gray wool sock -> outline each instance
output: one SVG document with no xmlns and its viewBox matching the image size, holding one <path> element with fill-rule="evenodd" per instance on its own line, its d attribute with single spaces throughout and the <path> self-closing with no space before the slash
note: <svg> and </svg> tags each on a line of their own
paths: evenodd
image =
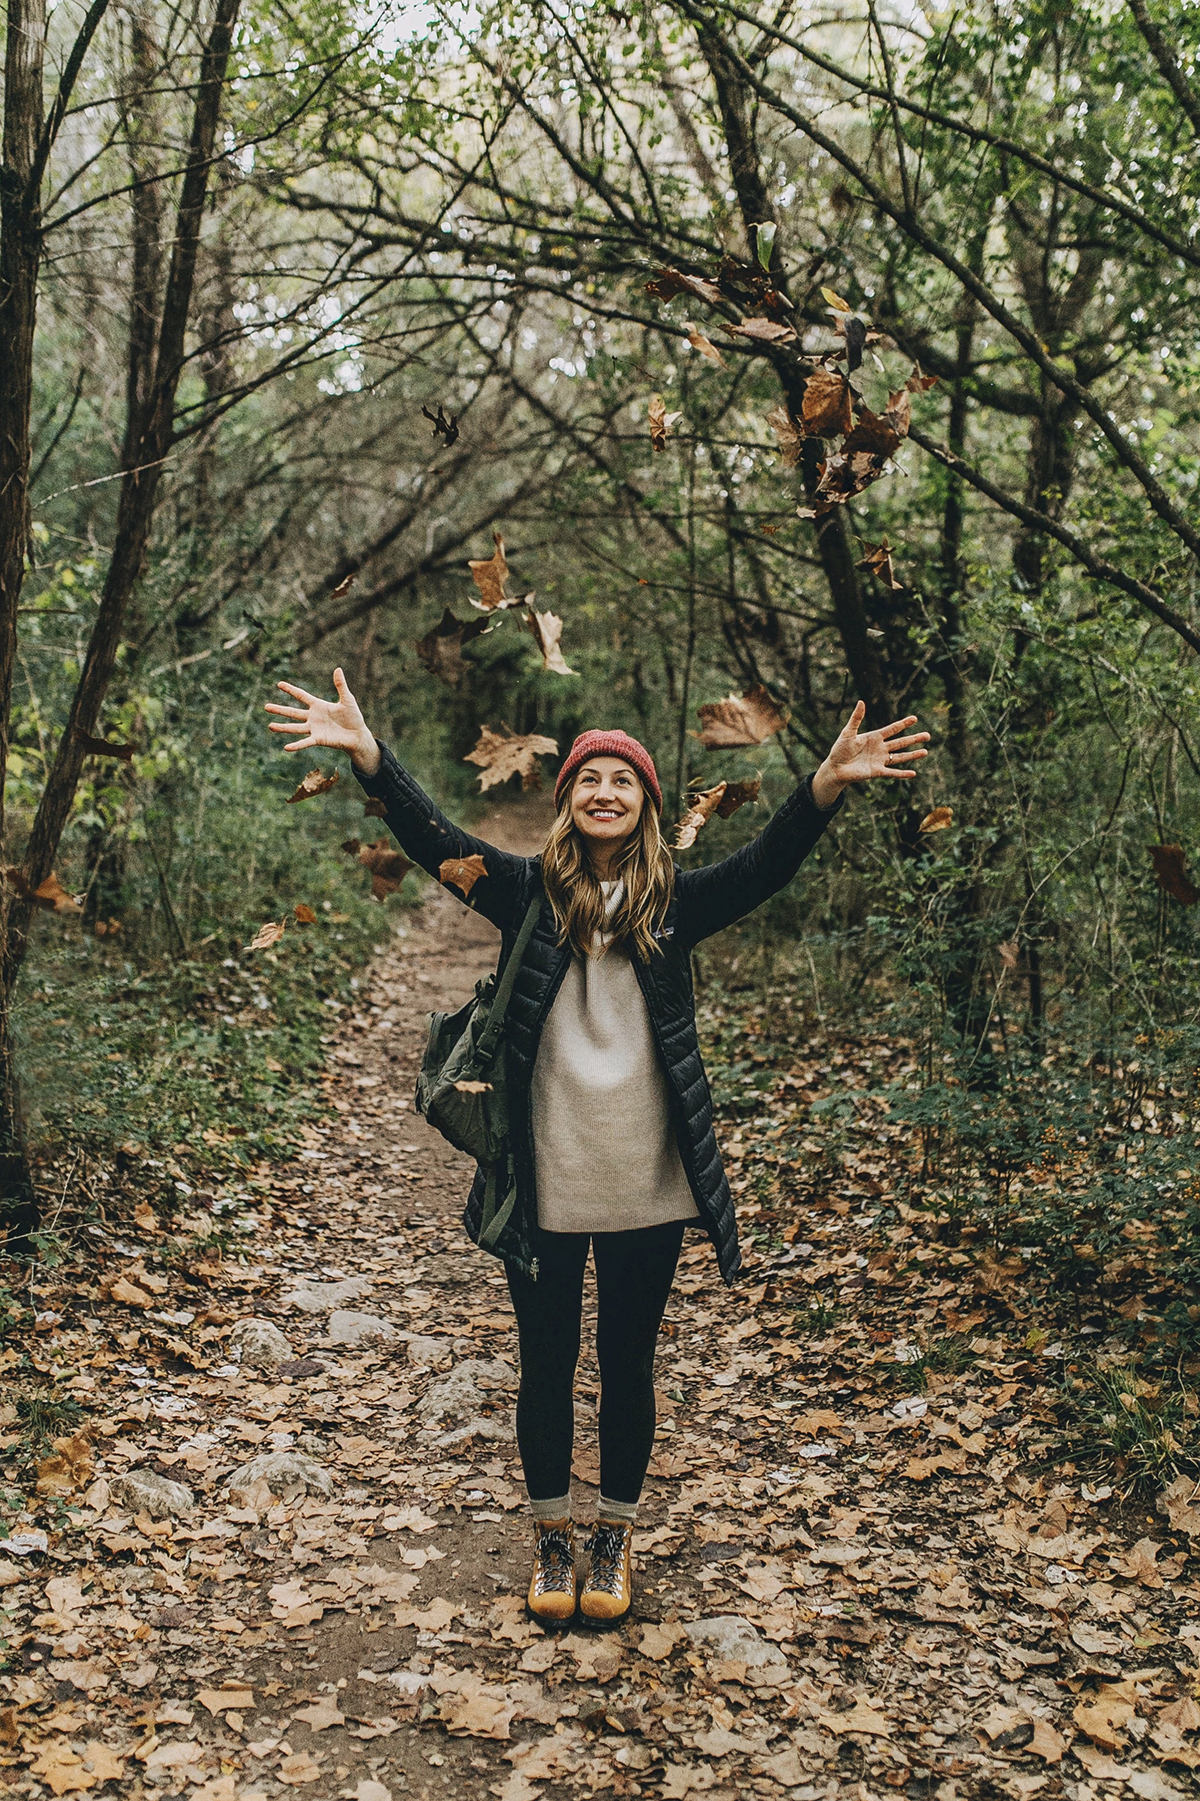
<svg viewBox="0 0 1200 1801">
<path fill-rule="evenodd" d="M 600 1494 L 597 1507 L 597 1521 L 607 1521 L 632 1525 L 636 1523 L 638 1507 L 637 1501 L 629 1503 L 610 1500 Z"/>
<path fill-rule="evenodd" d="M 571 1517 L 571 1497 L 569 1492 L 561 1497 L 546 1499 L 530 1499 L 529 1504 L 531 1514 L 534 1520 L 541 1522 L 558 1522 Z"/>
</svg>

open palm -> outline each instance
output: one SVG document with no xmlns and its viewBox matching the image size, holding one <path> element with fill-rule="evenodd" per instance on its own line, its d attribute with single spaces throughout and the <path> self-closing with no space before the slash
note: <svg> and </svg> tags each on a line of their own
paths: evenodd
<svg viewBox="0 0 1200 1801">
<path fill-rule="evenodd" d="M 929 734 L 924 732 L 903 736 L 917 721 L 916 716 L 910 716 L 873 731 L 860 734 L 859 729 L 865 716 L 865 705 L 860 701 L 830 750 L 828 760 L 831 773 L 838 782 L 844 784 L 863 782 L 885 776 L 911 780 L 916 774 L 916 770 L 902 766 L 924 758 L 929 753 L 922 747 L 929 742 Z"/>
<path fill-rule="evenodd" d="M 348 687 L 341 667 L 334 670 L 333 679 L 337 695 L 336 701 L 325 700 L 289 683 L 280 681 L 277 687 L 303 704 L 297 708 L 267 702 L 266 710 L 291 723 L 272 723 L 269 728 L 272 732 L 293 735 L 296 741 L 284 745 L 288 753 L 318 746 L 354 752 L 362 749 L 370 736 L 356 699 Z"/>
</svg>

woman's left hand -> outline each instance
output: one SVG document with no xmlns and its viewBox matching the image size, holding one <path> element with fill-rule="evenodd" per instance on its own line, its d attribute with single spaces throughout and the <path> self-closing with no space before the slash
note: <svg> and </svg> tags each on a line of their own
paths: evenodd
<svg viewBox="0 0 1200 1801">
<path fill-rule="evenodd" d="M 865 716 L 865 704 L 860 701 L 813 779 L 813 795 L 818 807 L 830 808 L 846 786 L 880 777 L 911 779 L 917 773 L 915 769 L 903 766 L 924 758 L 929 753 L 922 747 L 929 742 L 929 734 L 924 732 L 901 736 L 917 723 L 917 716 L 909 716 L 874 731 L 860 734 L 859 729 Z"/>
</svg>

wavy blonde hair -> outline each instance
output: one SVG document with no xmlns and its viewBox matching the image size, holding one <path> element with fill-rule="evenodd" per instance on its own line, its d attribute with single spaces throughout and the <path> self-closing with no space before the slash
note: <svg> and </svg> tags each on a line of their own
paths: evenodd
<svg viewBox="0 0 1200 1801">
<path fill-rule="evenodd" d="M 623 883 L 622 897 L 612 918 L 605 921 L 606 902 L 601 882 L 592 871 L 583 836 L 573 822 L 571 806 L 572 783 L 565 792 L 541 858 L 543 882 L 560 930 L 559 943 L 568 942 L 574 953 L 584 959 L 591 953 L 595 934 L 605 934 L 611 943 L 625 945 L 645 960 L 662 948 L 653 935 L 662 925 L 674 890 L 674 863 L 661 829 L 658 813 L 647 793 L 637 826 L 613 865 L 613 877 Z"/>
</svg>

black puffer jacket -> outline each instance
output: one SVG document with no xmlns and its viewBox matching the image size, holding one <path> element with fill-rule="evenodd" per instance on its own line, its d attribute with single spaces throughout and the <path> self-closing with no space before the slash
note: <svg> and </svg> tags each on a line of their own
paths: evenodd
<svg viewBox="0 0 1200 1801">
<path fill-rule="evenodd" d="M 702 1222 L 715 1247 L 722 1276 L 730 1284 L 740 1265 L 734 1206 L 715 1139 L 711 1097 L 698 1046 L 690 955 L 695 944 L 744 916 L 791 880 L 842 802 L 824 812 L 814 804 L 809 777 L 787 799 L 756 838 L 728 858 L 703 868 L 677 871 L 673 899 L 658 937 L 662 954 L 633 961 L 667 1079 L 679 1152 Z M 570 949 L 557 943 L 557 929 L 548 900 L 544 902 L 513 991 L 506 1022 L 508 1093 L 516 1128 L 513 1147 L 518 1201 L 496 1245 L 496 1253 L 536 1279 L 539 1236 L 531 1124 L 531 1080 L 543 1025 L 570 962 Z M 406 854 L 435 877 L 444 860 L 481 855 L 488 873 L 471 888 L 470 904 L 502 931 L 502 959 L 506 957 L 541 878 L 540 859 L 503 852 L 453 825 L 383 745 L 382 764 L 374 777 L 357 776 L 364 790 L 384 803 L 388 826 Z M 478 1243 L 485 1181 L 478 1173 L 463 1217 L 468 1234 Z"/>
</svg>

